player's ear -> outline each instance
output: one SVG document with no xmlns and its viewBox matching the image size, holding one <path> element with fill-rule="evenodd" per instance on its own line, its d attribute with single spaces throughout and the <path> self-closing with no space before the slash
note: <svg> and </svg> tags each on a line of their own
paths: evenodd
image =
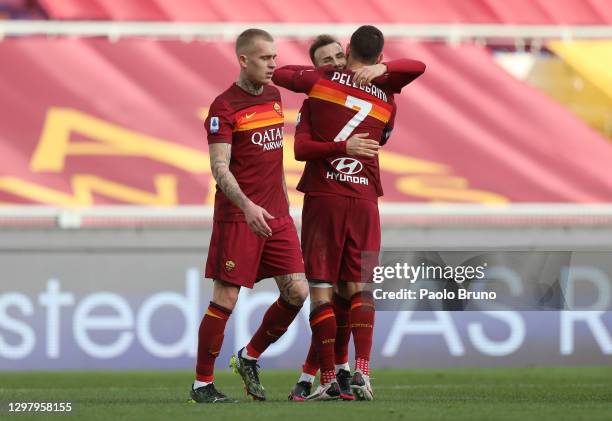
<svg viewBox="0 0 612 421">
<path fill-rule="evenodd" d="M 383 60 L 383 53 L 381 53 L 378 58 L 376 62 L 376 64 L 378 64 L 382 62 Z"/>
<path fill-rule="evenodd" d="M 246 69 L 248 61 L 248 59 L 246 55 L 244 54 L 240 54 L 238 57 L 239 64 L 241 68 Z"/>
<path fill-rule="evenodd" d="M 350 53 L 350 43 L 347 43 L 346 47 L 345 56 L 347 60 L 348 60 Z"/>
</svg>

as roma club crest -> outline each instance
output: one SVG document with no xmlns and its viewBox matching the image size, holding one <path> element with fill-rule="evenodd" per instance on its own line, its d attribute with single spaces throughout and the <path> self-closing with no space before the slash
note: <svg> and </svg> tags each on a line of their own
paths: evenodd
<svg viewBox="0 0 612 421">
<path fill-rule="evenodd" d="M 277 102 L 275 102 L 273 106 L 274 110 L 282 117 L 283 117 L 283 115 L 281 107 L 279 103 Z"/>
<path fill-rule="evenodd" d="M 235 263 L 231 260 L 227 260 L 225 263 L 225 268 L 227 272 L 231 272 L 235 267 Z"/>
</svg>

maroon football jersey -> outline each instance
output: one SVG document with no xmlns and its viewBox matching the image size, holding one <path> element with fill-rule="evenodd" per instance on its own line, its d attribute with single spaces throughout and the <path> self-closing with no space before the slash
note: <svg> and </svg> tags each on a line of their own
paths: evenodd
<svg viewBox="0 0 612 421">
<path fill-rule="evenodd" d="M 208 143 L 228 143 L 232 145 L 231 158 L 229 167 L 244 194 L 252 201 L 265 209 L 276 218 L 288 215 L 288 205 L 283 187 L 283 137 L 284 119 L 280 94 L 276 87 L 265 85 L 261 95 L 251 95 L 233 83 L 232 86 L 216 98 L 211 105 L 205 124 L 208 135 Z M 244 221 L 244 213 L 216 186 L 214 220 L 219 221 Z"/>
<path fill-rule="evenodd" d="M 393 90 L 384 85 L 371 84 L 360 86 L 352 82 L 353 71 L 326 68 L 319 70 L 303 70 L 295 73 L 293 89 L 308 94 L 309 120 L 302 115 L 296 130 L 296 135 L 304 131 L 310 131 L 313 140 L 342 142 L 357 133 L 369 133 L 368 138 L 378 140 L 383 138 L 385 129 L 392 120 L 395 113 Z M 346 154 L 313 161 L 308 161 L 298 187 L 300 191 L 307 193 L 330 193 L 373 200 L 383 195 L 380 177 L 378 157 L 370 158 L 352 157 Z"/>
</svg>

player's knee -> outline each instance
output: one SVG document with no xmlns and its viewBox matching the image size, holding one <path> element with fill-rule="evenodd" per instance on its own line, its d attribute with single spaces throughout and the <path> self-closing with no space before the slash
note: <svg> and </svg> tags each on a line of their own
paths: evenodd
<svg viewBox="0 0 612 421">
<path fill-rule="evenodd" d="M 300 307 L 304 303 L 308 296 L 308 291 L 309 293 L 307 282 L 300 282 L 296 284 L 295 293 L 295 298 L 299 303 Z"/>
<path fill-rule="evenodd" d="M 350 300 L 352 296 L 364 290 L 364 284 L 355 282 L 342 282 L 338 284 L 337 292 L 341 297 L 345 299 Z"/>
<path fill-rule="evenodd" d="M 237 301 L 237 297 L 229 296 L 222 296 L 220 297 L 215 297 L 212 301 L 216 304 L 217 304 L 229 310 L 233 310 L 235 306 Z"/>
<path fill-rule="evenodd" d="M 233 310 L 236 304 L 239 294 L 240 288 L 222 281 L 215 280 L 213 291 L 213 302 L 230 310 Z"/>
<path fill-rule="evenodd" d="M 291 304 L 297 306 L 302 306 L 308 296 L 308 284 L 304 281 L 293 281 L 290 286 L 286 291 L 285 295 L 283 298 Z"/>
<path fill-rule="evenodd" d="M 331 284 L 322 282 L 310 282 L 310 299 L 311 301 L 310 310 L 313 311 L 322 305 L 329 304 L 331 301 L 333 293 L 333 289 Z"/>
</svg>

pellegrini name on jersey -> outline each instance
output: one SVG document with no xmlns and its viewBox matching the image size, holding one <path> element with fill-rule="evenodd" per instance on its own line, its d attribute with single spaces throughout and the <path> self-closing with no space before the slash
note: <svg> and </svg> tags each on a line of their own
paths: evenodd
<svg viewBox="0 0 612 421">
<path fill-rule="evenodd" d="M 359 89 L 380 99 L 386 102 L 388 102 L 386 93 L 376 86 L 371 84 L 364 85 L 360 84 L 356 84 L 352 79 L 353 75 L 347 73 L 335 72 L 334 73 L 331 80 L 349 86 Z"/>
</svg>

